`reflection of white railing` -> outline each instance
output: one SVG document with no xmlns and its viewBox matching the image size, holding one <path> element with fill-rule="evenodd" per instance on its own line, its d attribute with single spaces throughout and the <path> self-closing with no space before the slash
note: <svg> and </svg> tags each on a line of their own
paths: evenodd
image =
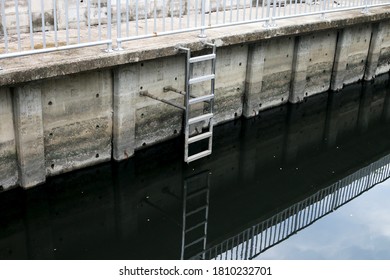
<svg viewBox="0 0 390 280">
<path fill-rule="evenodd" d="M 369 165 L 342 179 L 328 187 L 320 190 L 311 196 L 295 204 L 262 222 L 253 226 L 215 246 L 213 246 L 200 254 L 193 257 L 195 259 L 199 259 L 203 256 L 207 259 L 250 259 L 256 256 L 306 227 L 374 186 L 390 177 L 390 155 L 388 155 Z"/>
<path fill-rule="evenodd" d="M 119 50 L 122 42 L 157 36 L 200 30 L 200 36 L 205 36 L 205 29 L 210 28 L 258 22 L 264 22 L 263 27 L 268 28 L 275 26 L 278 19 L 318 14 L 323 16 L 331 12 L 355 9 L 360 9 L 365 13 L 369 7 L 390 5 L 390 0 L 152 0 L 0 0 L 0 58 L 4 58 L 52 51 L 101 45 L 107 45 L 106 49 L 111 52 L 113 42 Z"/>
</svg>

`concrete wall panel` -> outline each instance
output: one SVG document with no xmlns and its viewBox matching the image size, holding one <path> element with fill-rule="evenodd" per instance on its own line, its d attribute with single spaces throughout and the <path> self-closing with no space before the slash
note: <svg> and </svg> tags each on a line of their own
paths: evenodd
<svg viewBox="0 0 390 280">
<path fill-rule="evenodd" d="M 16 139 L 16 144 L 20 177 L 19 182 L 20 185 L 25 188 L 29 188 L 42 183 L 45 182 L 46 177 L 44 165 L 45 164 L 44 145 L 42 121 L 42 107 L 41 100 L 42 92 L 40 83 L 32 83 L 15 88 L 13 98 Z"/>
<path fill-rule="evenodd" d="M 293 103 L 301 102 L 306 97 L 319 93 L 327 91 L 330 86 L 337 36 L 337 31 L 333 30 L 329 30 L 313 34 L 304 35 L 296 38 L 293 65 L 293 75 L 290 98 L 289 101 Z"/>
<path fill-rule="evenodd" d="M 390 21 L 379 22 L 379 29 L 380 29 L 382 33 L 382 37 L 380 53 L 378 60 L 378 66 L 376 71 L 376 75 L 384 74 L 385 73 L 389 71 L 390 71 Z"/>
<path fill-rule="evenodd" d="M 135 149 L 171 138 L 181 133 L 183 111 L 179 109 L 148 97 L 140 96 L 139 91 L 145 91 L 159 98 L 167 100 L 178 105 L 183 106 L 184 102 L 184 96 L 172 91 L 164 92 L 164 87 L 169 86 L 179 90 L 184 91 L 185 77 L 185 60 L 184 55 L 177 55 L 179 56 L 162 58 L 156 60 L 139 63 L 139 80 L 134 82 L 139 86 L 134 88 L 134 105 L 136 110 L 135 119 Z"/>
<path fill-rule="evenodd" d="M 139 73 L 138 64 L 131 64 L 131 65 L 114 69 L 114 77 L 113 118 L 113 158 L 119 161 L 127 158 L 133 155 L 134 151 L 135 133 L 135 112 L 136 100 L 138 95 Z"/>
<path fill-rule="evenodd" d="M 111 159 L 112 112 L 112 79 L 110 71 L 98 71 L 69 76 L 62 78 L 45 81 L 42 86 L 43 125 L 44 129 L 45 151 L 45 161 L 46 171 L 48 175 L 53 175 L 87 166 Z"/>
<path fill-rule="evenodd" d="M 16 185 L 18 178 L 18 171 L 16 159 L 15 135 L 14 132 L 13 115 L 11 95 L 9 88 L 2 87 L 0 90 L 0 158 L 0 183 L 1 189 L 6 189 L 12 186 Z"/>
<path fill-rule="evenodd" d="M 248 62 L 246 86 L 246 91 L 244 101 L 244 116 L 248 118 L 257 115 L 259 111 L 272 107 L 286 103 L 288 101 L 290 90 L 290 85 L 292 74 L 292 66 L 294 47 L 294 37 L 284 37 L 282 38 L 274 39 L 261 42 L 250 47 L 248 57 Z"/>
<path fill-rule="evenodd" d="M 227 48 L 217 49 L 216 73 L 215 92 L 215 102 L 214 106 L 215 110 L 214 123 L 216 124 L 228 121 L 241 116 L 242 114 L 244 91 L 245 93 L 245 84 L 247 63 L 248 49 L 248 45 L 237 45 Z"/>
<path fill-rule="evenodd" d="M 333 73 L 331 89 L 334 90 L 340 90 L 344 85 L 351 84 L 360 80 L 363 79 L 369 50 L 372 28 L 370 23 L 365 25 L 358 25 L 350 27 L 347 27 L 340 31 L 338 40 Z"/>
</svg>

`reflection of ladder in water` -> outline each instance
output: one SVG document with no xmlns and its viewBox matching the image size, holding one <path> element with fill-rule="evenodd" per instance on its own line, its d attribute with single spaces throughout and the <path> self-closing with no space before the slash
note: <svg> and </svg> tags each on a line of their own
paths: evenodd
<svg viewBox="0 0 390 280">
<path fill-rule="evenodd" d="M 212 151 L 213 123 L 213 115 L 215 80 L 216 48 L 215 44 L 206 43 L 206 45 L 212 47 L 212 53 L 210 54 L 193 57 L 192 58 L 190 49 L 182 47 L 178 48 L 182 51 L 186 52 L 187 57 L 186 62 L 185 105 L 185 118 L 184 122 L 185 144 L 185 152 L 184 161 L 188 163 L 210 155 Z M 203 76 L 192 77 L 194 64 L 198 63 L 211 60 L 211 73 Z M 211 82 L 210 92 L 196 97 L 191 94 L 192 85 L 204 82 Z M 191 106 L 203 102 L 209 103 L 208 112 L 194 117 L 191 113 Z M 189 146 L 194 143 L 198 142 L 206 139 L 208 140 L 208 147 L 206 150 L 190 155 Z M 189 135 L 191 134 L 191 126 L 204 122 L 208 123 L 206 131 L 194 136 Z"/>
<path fill-rule="evenodd" d="M 207 238 L 207 231 L 209 207 L 209 194 L 210 180 L 209 171 L 205 171 L 185 179 L 183 189 L 183 218 L 182 241 L 181 260 L 187 257 L 185 253 L 191 253 L 191 255 L 195 255 L 206 250 Z"/>
</svg>

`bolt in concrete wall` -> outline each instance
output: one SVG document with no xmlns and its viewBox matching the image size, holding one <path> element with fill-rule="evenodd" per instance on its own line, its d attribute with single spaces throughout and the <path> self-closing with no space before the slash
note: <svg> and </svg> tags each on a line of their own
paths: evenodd
<svg viewBox="0 0 390 280">
<path fill-rule="evenodd" d="M 30 84 L 15 88 L 14 95 L 14 112 L 16 139 L 16 144 L 18 157 L 19 171 L 19 182 L 22 187 L 29 188 L 44 182 L 46 177 L 45 170 L 44 147 L 42 119 L 41 89 L 41 85 L 37 83 L 32 83 Z"/>
<path fill-rule="evenodd" d="M 12 186 L 16 185 L 18 178 L 18 172 L 16 158 L 15 136 L 14 133 L 13 116 L 12 103 L 10 90 L 9 88 L 1 87 L 0 90 L 0 156 L 0 189 L 6 189 Z"/>
<path fill-rule="evenodd" d="M 259 111 L 282 104 L 287 102 L 289 97 L 292 72 L 292 64 L 294 48 L 294 41 L 292 37 L 284 37 L 280 38 L 263 41 L 254 45 L 249 48 L 247 73 L 246 78 L 246 91 L 244 101 L 244 116 L 248 118 L 257 115 Z"/>
<path fill-rule="evenodd" d="M 302 101 L 306 97 L 326 91 L 330 88 L 331 75 L 333 64 L 337 37 L 337 33 L 334 29 L 313 34 L 305 35 L 297 37 L 295 47 L 293 65 L 293 76 L 290 96 L 289 101 L 295 103 Z"/>
<path fill-rule="evenodd" d="M 347 27 L 340 31 L 338 40 L 334 67 L 332 77 L 332 81 L 331 90 L 340 90 L 344 85 L 351 84 L 360 80 L 363 79 L 368 52 L 370 44 L 371 34 L 371 24 L 364 25 L 360 25 L 349 27 Z"/>
<path fill-rule="evenodd" d="M 111 159 L 112 115 L 112 79 L 110 71 L 97 71 L 95 72 L 82 73 L 61 78 L 48 80 L 42 83 L 43 122 L 45 147 L 45 162 L 46 172 L 49 176 L 81 168 Z"/>
</svg>

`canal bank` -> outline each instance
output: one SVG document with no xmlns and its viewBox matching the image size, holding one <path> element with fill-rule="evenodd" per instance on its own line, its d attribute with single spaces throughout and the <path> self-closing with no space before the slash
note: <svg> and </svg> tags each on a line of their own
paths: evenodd
<svg viewBox="0 0 390 280">
<path fill-rule="evenodd" d="M 215 148 L 213 154 L 190 165 L 185 164 L 177 151 L 182 145 L 182 139 L 176 138 L 140 151 L 127 161 L 106 163 L 50 178 L 45 184 L 27 191 L 18 187 L 0 194 L 0 259 L 180 259 L 182 250 L 184 221 L 184 204 L 196 208 L 202 206 L 204 195 L 209 194 L 207 226 L 206 258 L 225 257 L 227 252 L 229 258 L 249 258 L 302 229 L 318 219 L 342 206 L 346 201 L 360 195 L 389 176 L 390 133 L 389 128 L 390 94 L 388 80 L 381 77 L 372 84 L 346 86 L 342 92 L 323 93 L 315 96 L 300 104 L 288 104 L 262 112 L 257 117 L 246 120 L 241 118 L 218 126 L 215 130 Z M 185 249 L 184 259 L 202 256 L 202 244 L 196 244 Z M 185 221 L 187 229 L 205 220 L 204 212 L 199 212 L 194 221 L 187 217 Z M 201 227 L 189 235 L 185 242 L 190 243 L 204 235 Z M 338 232 L 332 237 L 349 238 L 349 232 L 345 234 Z M 254 244 L 260 244 L 261 232 L 263 237 L 262 247 L 251 249 Z M 203 174 L 209 177 L 209 184 L 202 183 Z M 197 190 L 203 191 L 199 196 L 189 198 Z M 184 193 L 185 184 L 190 188 L 187 197 Z M 273 227 L 278 224 L 283 224 L 282 231 Z M 194 179 L 200 179 L 196 185 L 189 184 Z M 363 203 L 362 209 L 373 209 Z M 367 233 L 372 238 L 372 230 Z M 373 222 L 368 218 L 367 225 Z"/>
<path fill-rule="evenodd" d="M 185 56 L 179 53 L 177 46 L 187 47 L 200 54 L 207 51 L 203 41 L 214 42 L 217 46 L 214 124 L 220 124 L 242 117 L 250 118 L 258 115 L 260 111 L 287 103 L 303 102 L 310 96 L 330 90 L 337 91 L 345 85 L 365 79 L 369 80 L 390 70 L 390 7 L 371 8 L 369 13 L 363 14 L 359 11 L 336 12 L 322 19 L 317 15 L 293 19 L 281 19 L 276 27 L 267 29 L 257 24 L 207 30 L 207 39 L 200 39 L 192 33 L 147 40 L 123 44 L 124 51 L 105 53 L 99 48 L 83 49 L 30 57 L 1 60 L 0 85 L 1 122 L 0 127 L 0 184 L 4 190 L 17 185 L 27 188 L 43 183 L 47 177 L 108 161 L 129 159 L 136 150 L 176 137 L 182 133 L 183 113 L 178 109 L 141 95 L 141 90 L 179 104 L 183 102 L 183 96 L 163 89 L 169 86 L 183 91 L 185 80 Z M 210 65 L 201 62 L 193 71 L 202 76 L 210 71 Z M 194 94 L 204 91 L 206 85 L 202 84 L 194 89 Z M 203 111 L 205 107 L 198 107 L 197 111 Z"/>
</svg>

